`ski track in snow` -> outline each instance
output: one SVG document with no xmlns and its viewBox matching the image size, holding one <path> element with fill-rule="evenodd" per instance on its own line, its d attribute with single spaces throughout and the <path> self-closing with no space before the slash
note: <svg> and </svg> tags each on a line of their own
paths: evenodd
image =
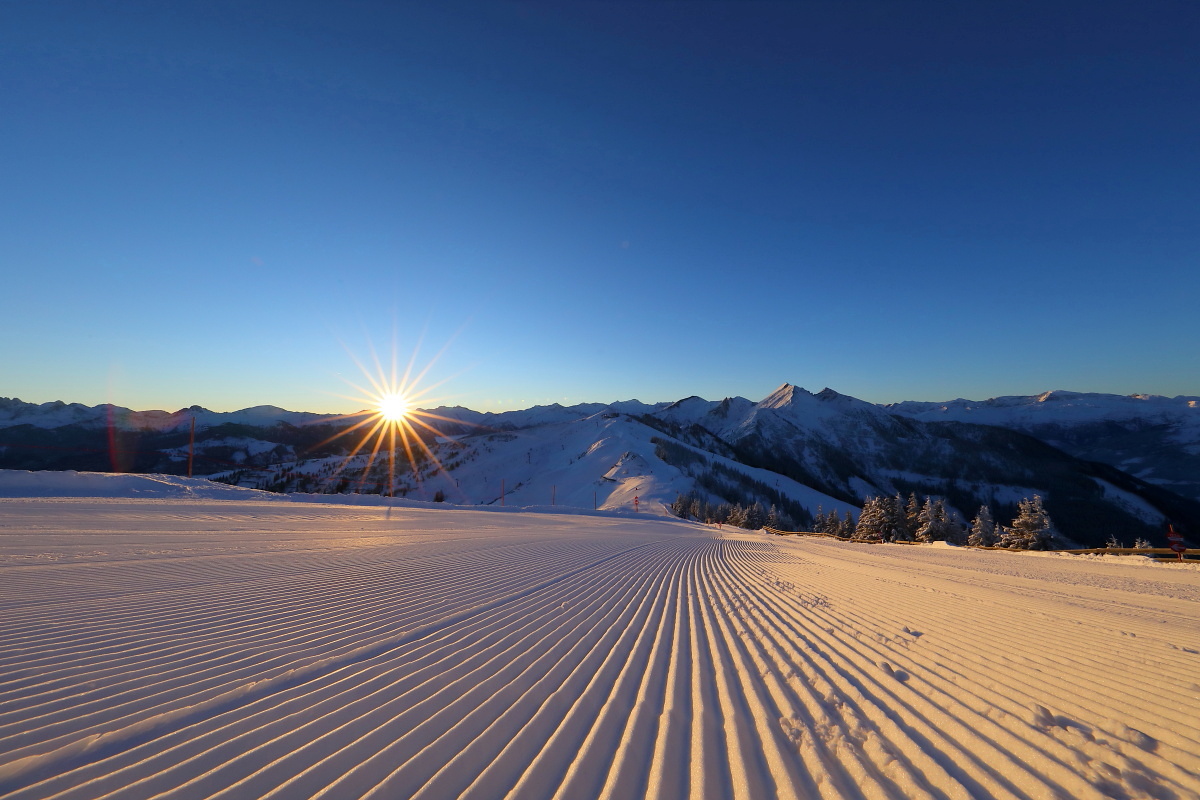
<svg viewBox="0 0 1200 800">
<path fill-rule="evenodd" d="M 15 798 L 633 798 L 1200 798 L 1200 572 L 1194 568 L 924 547 L 870 546 L 724 530 L 664 520 L 214 501 L 0 500 L 0 796 Z"/>
</svg>

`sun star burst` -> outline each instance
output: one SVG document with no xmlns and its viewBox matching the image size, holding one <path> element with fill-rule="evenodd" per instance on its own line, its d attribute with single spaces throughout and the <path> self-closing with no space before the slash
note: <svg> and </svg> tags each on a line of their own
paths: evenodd
<svg viewBox="0 0 1200 800">
<path fill-rule="evenodd" d="M 377 403 L 377 412 L 380 417 L 391 423 L 398 423 L 406 419 L 411 411 L 409 400 L 405 394 L 398 392 L 394 393 L 387 393 L 379 397 Z"/>
<path fill-rule="evenodd" d="M 327 444 L 342 437 L 361 432 L 361 437 L 331 476 L 331 480 L 339 477 L 361 452 L 369 455 L 358 482 L 358 491 L 362 492 L 372 468 L 382 455 L 388 466 L 387 483 L 378 485 L 380 493 L 394 495 L 397 476 L 397 458 L 403 458 L 418 485 L 421 481 L 420 462 L 426 458 L 433 466 L 433 474 L 445 475 L 445 470 L 429 443 L 442 434 L 435 425 L 440 421 L 462 424 L 458 421 L 417 407 L 432 400 L 431 393 L 446 381 L 442 380 L 425 388 L 420 383 L 445 350 L 445 347 L 417 374 L 413 374 L 419 347 L 415 349 L 403 373 L 398 368 L 396 347 L 393 343 L 390 369 L 385 369 L 374 348 L 370 346 L 372 369 L 365 365 L 347 347 L 347 352 L 365 377 L 367 386 L 345 380 L 358 394 L 340 396 L 366 406 L 364 410 L 336 418 L 354 423 L 320 444 Z"/>
</svg>

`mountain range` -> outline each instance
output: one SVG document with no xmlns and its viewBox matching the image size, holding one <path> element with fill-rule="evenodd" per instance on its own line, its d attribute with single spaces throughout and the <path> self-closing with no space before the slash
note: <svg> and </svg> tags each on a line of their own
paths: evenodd
<svg viewBox="0 0 1200 800">
<path fill-rule="evenodd" d="M 390 492 L 470 504 L 553 505 L 578 508 L 620 508 L 663 509 L 679 494 L 695 494 L 715 502 L 775 504 L 797 526 L 809 525 L 818 510 L 856 513 L 867 496 L 895 493 L 940 496 L 966 521 L 985 503 L 1002 520 L 1011 519 L 1019 499 L 1041 493 L 1066 542 L 1092 546 L 1112 537 L 1128 542 L 1141 535 L 1160 545 L 1167 520 L 1193 538 L 1200 529 L 1200 398 L 1050 392 L 1033 396 L 877 405 L 826 389 L 814 394 L 787 382 L 759 402 L 735 396 L 714 402 L 693 396 L 670 403 L 621 402 L 539 406 L 517 411 L 486 413 L 459 407 L 435 407 L 440 437 L 426 437 L 430 455 L 403 462 L 389 481 L 382 457 L 366 472 L 367 455 L 346 460 L 357 439 L 345 417 L 290 411 L 266 405 L 225 414 L 194 407 L 171 412 L 0 399 L 0 468 L 179 473 L 186 470 L 190 425 L 196 424 L 195 471 L 227 482 L 279 491 L 333 491 Z"/>
</svg>

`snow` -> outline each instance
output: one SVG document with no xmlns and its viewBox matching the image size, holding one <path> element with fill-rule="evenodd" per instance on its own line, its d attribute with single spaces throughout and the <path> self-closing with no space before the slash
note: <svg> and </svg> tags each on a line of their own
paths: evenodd
<svg viewBox="0 0 1200 800">
<path fill-rule="evenodd" d="M 1123 490 L 1107 481 L 1097 478 L 1092 478 L 1101 487 L 1106 497 L 1115 502 L 1136 517 L 1151 524 L 1162 525 L 1167 521 L 1166 517 L 1156 508 L 1140 497 L 1130 492 Z"/>
<path fill-rule="evenodd" d="M 1189 439 L 1200 433 L 1200 416 L 1196 398 L 1181 396 L 1172 398 L 1143 394 L 1125 396 L 1099 393 L 1085 393 L 1056 390 L 1033 396 L 1006 396 L 980 401 L 961 399 L 943 402 L 906 401 L 880 407 L 893 413 L 904 414 L 925 421 L 952 420 L 1026 429 L 1041 424 L 1075 424 L 1098 421 L 1171 423 L 1181 426 Z"/>
<path fill-rule="evenodd" d="M 607 410 L 635 415 L 656 412 L 663 418 L 683 424 L 706 422 L 716 433 L 731 433 L 765 411 L 779 412 L 805 429 L 848 413 L 877 419 L 895 413 L 926 421 L 953 420 L 1025 429 L 1044 424 L 1075 424 L 1102 421 L 1177 425 L 1175 436 L 1186 445 L 1200 437 L 1200 398 L 1182 396 L 1171 398 L 1151 394 L 1118 395 L 1057 390 L 1029 396 L 1008 396 L 979 401 L 960 399 L 943 402 L 908 401 L 878 406 L 826 389 L 814 394 L 786 382 L 757 404 L 740 396 L 712 402 L 695 396 L 671 403 L 648 403 L 632 400 L 609 403 L 583 403 L 567 407 L 554 404 L 498 413 L 480 412 L 460 407 L 440 407 L 428 411 L 439 418 L 496 429 L 514 429 L 583 419 Z M 296 425 L 340 419 L 336 416 L 293 411 L 265 405 L 229 412 L 213 412 L 197 406 L 176 411 L 135 411 L 106 403 L 92 407 L 59 401 L 35 404 L 0 397 L 0 428 L 26 424 L 48 429 L 75 424 L 90 426 L 163 431 L 184 428 L 195 418 L 199 429 L 230 423 L 269 427 L 282 422 Z"/>
<path fill-rule="evenodd" d="M 718 403 L 693 396 L 673 403 L 655 415 L 681 425 L 697 424 L 730 441 L 759 425 L 772 429 L 819 431 L 823 438 L 836 439 L 836 432 L 830 429 L 830 423 L 843 421 L 847 416 L 872 419 L 876 422 L 887 420 L 889 412 L 874 405 L 836 392 L 827 388 L 816 394 L 786 382 L 757 404 L 743 397 L 726 398 Z"/>
<path fill-rule="evenodd" d="M 187 428 L 195 418 L 198 430 L 231 423 L 256 426 L 271 426 L 282 422 L 297 425 L 333 418 L 333 415 L 289 411 L 275 406 L 263 405 L 232 412 L 215 412 L 196 406 L 172 412 L 159 410 L 135 411 L 108 403 L 90 407 L 77 403 L 68 404 L 58 401 L 40 404 L 24 403 L 17 398 L 0 398 L 0 428 L 21 425 L 30 425 L 38 428 L 53 429 L 70 425 L 82 425 L 86 427 L 114 427 L 118 429 L 164 431 Z"/>
<path fill-rule="evenodd" d="M 635 399 L 608 404 L 598 403 L 583 403 L 567 407 L 555 403 L 526 409 L 501 412 L 478 412 L 460 407 L 438 407 L 429 411 L 433 419 L 457 421 L 464 423 L 468 428 L 483 428 L 497 430 L 510 430 L 527 428 L 542 425 L 576 421 L 607 412 L 617 412 L 635 415 L 649 413 L 665 407 L 668 403 L 646 404 Z"/>
<path fill-rule="evenodd" d="M 210 497 L 198 495 L 205 482 L 120 475 L 3 473 L 0 506 L 0 794 L 10 798 L 565 797 L 1193 798 L 1200 788 L 1200 565 L 926 546 L 868 545 L 713 528 L 652 515 L 613 511 L 567 515 L 375 500 L 380 506 L 270 500 L 260 493 L 214 486 Z M 134 493 L 158 486 L 155 500 Z"/>
<path fill-rule="evenodd" d="M 693 480 L 657 456 L 654 440 L 665 435 L 624 415 L 603 411 L 588 418 L 501 432 L 460 437 L 455 443 L 441 443 L 435 452 L 447 471 L 427 478 L 408 495 L 428 499 L 440 490 L 448 502 L 461 505 L 498 504 L 503 484 L 506 506 L 559 506 L 575 509 L 633 509 L 633 498 L 638 497 L 641 510 L 666 508 L 680 494 L 695 490 Z M 775 488 L 815 513 L 819 507 L 858 514 L 858 508 L 781 475 L 690 447 L 711 463 L 719 463 Z"/>
<path fill-rule="evenodd" d="M 65 497 L 109 498 L 116 497 L 128 498 L 147 497 L 166 499 L 239 499 L 253 498 L 265 501 L 277 501 L 285 498 L 277 494 L 233 487 L 200 479 L 190 479 L 178 476 L 62 471 L 38 471 L 0 470 L 0 498 Z"/>
</svg>

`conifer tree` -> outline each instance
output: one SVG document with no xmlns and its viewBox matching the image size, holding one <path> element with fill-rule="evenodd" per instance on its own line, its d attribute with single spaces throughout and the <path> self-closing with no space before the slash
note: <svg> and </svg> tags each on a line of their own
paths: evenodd
<svg viewBox="0 0 1200 800">
<path fill-rule="evenodd" d="M 907 531 L 911 540 L 916 537 L 916 533 L 920 527 L 920 521 L 919 519 L 922 506 L 915 492 L 911 492 L 906 507 L 905 514 Z"/>
<path fill-rule="evenodd" d="M 1016 549 L 1044 550 L 1049 549 L 1055 533 L 1054 526 L 1044 508 L 1040 494 L 1021 500 L 1018 505 L 1018 515 L 1011 527 L 1005 529 L 1000 545 Z"/>
<path fill-rule="evenodd" d="M 687 512 L 690 504 L 682 493 L 678 493 L 676 498 L 672 503 L 670 507 L 671 511 L 677 516 L 683 519 L 687 519 Z"/>
<path fill-rule="evenodd" d="M 933 498 L 927 497 L 919 516 L 921 525 L 916 534 L 917 540 L 923 542 L 945 541 L 950 538 L 953 525 L 947 516 L 944 501 L 940 498 Z"/>
<path fill-rule="evenodd" d="M 979 547 L 986 547 L 993 546 L 996 540 L 996 525 L 990 508 L 986 504 L 981 506 L 971 526 L 967 541 L 968 545 Z"/>
<path fill-rule="evenodd" d="M 742 527 L 752 530 L 757 530 L 762 528 L 765 522 L 766 517 L 766 513 L 760 502 L 757 500 L 747 508 L 742 523 Z"/>
<path fill-rule="evenodd" d="M 765 527 L 777 529 L 781 528 L 779 514 L 775 505 L 771 504 L 767 513 L 765 523 Z"/>
<path fill-rule="evenodd" d="M 908 540 L 904 502 L 901 495 L 897 494 L 893 497 L 887 497 L 881 498 L 881 508 L 884 517 L 883 528 L 883 537 L 885 541 Z"/>
<path fill-rule="evenodd" d="M 847 509 L 838 534 L 841 538 L 849 538 L 852 536 L 855 529 L 855 521 L 850 511 Z"/>
<path fill-rule="evenodd" d="M 966 544 L 968 535 L 969 529 L 957 511 L 949 509 L 946 513 L 946 522 L 947 530 L 946 541 L 952 545 L 961 546 Z"/>
<path fill-rule="evenodd" d="M 922 506 L 917 518 L 918 525 L 915 534 L 916 541 L 927 542 L 933 541 L 929 535 L 930 530 L 934 525 L 934 517 L 933 502 L 931 497 L 927 496 Z"/>
<path fill-rule="evenodd" d="M 821 505 L 819 505 L 813 523 L 813 532 L 824 533 L 828 532 L 826 517 Z"/>
<path fill-rule="evenodd" d="M 853 538 L 858 541 L 874 541 L 883 539 L 887 522 L 887 516 L 883 506 L 883 498 L 873 497 L 868 497 L 865 501 L 853 533 Z"/>
</svg>

